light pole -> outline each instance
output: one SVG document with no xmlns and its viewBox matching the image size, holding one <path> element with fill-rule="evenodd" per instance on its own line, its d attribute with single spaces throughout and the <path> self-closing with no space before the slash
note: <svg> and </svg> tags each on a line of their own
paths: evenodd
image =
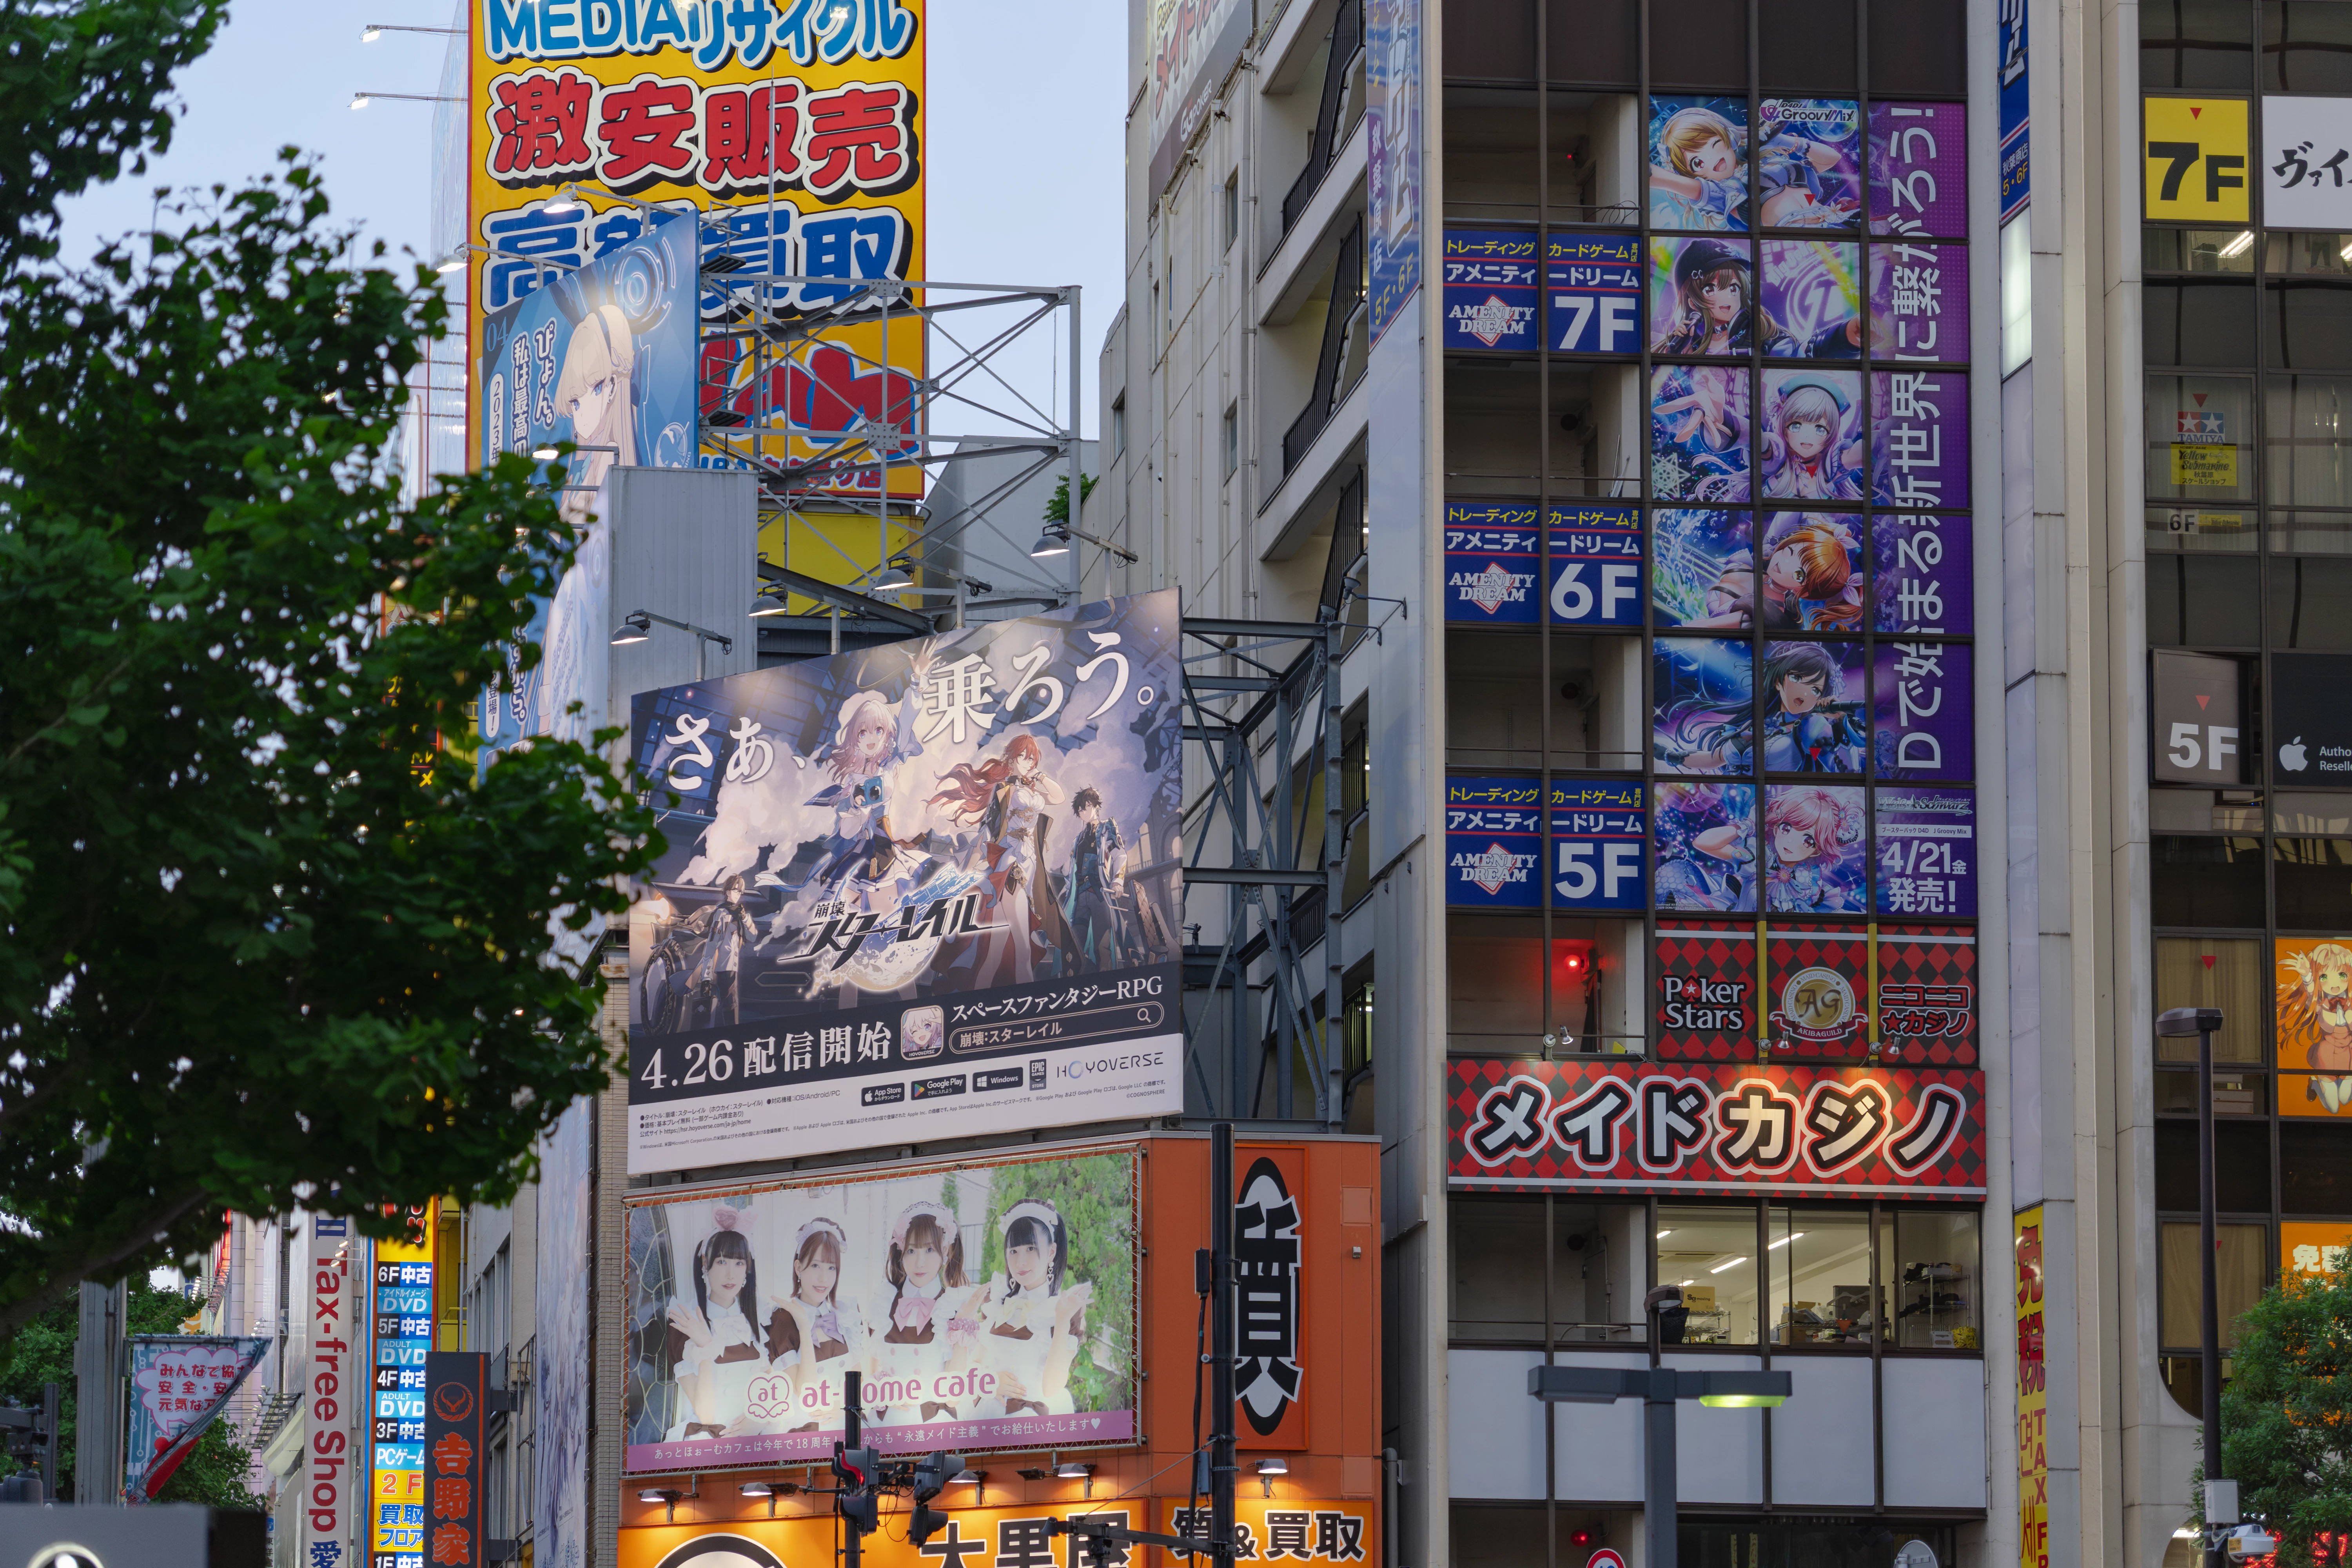
<svg viewBox="0 0 2352 1568">
<path fill-rule="evenodd" d="M 2198 1037 L 2199 1044 L 2199 1183 L 2200 1222 L 2201 1359 L 2201 1405 L 2205 1426 L 2205 1473 L 2209 1483 L 2225 1477 L 2222 1444 L 2216 1245 L 2215 1144 L 2212 1090 L 2212 1037 L 2223 1023 L 2223 1014 L 2217 1008 L 2185 1007 L 2168 1010 L 2157 1018 L 2157 1033 L 2163 1037 Z M 2219 1568 L 2224 1558 L 2212 1531 L 2208 1531 L 2204 1551 L 2206 1568 Z"/>
<path fill-rule="evenodd" d="M 649 640 L 651 625 L 657 624 L 690 632 L 697 637 L 697 682 L 704 681 L 706 644 L 718 643 L 724 652 L 731 652 L 733 638 L 729 635 L 638 608 L 626 616 L 611 638 L 613 646 L 627 646 Z"/>
<path fill-rule="evenodd" d="M 1544 1403 L 1612 1404 L 1621 1399 L 1641 1399 L 1645 1405 L 1644 1511 L 1645 1568 L 1677 1568 L 1676 1405 L 1684 1398 L 1715 1408 L 1773 1407 L 1781 1405 L 1792 1391 L 1792 1375 L 1785 1371 L 1689 1372 L 1661 1367 L 1632 1368 L 1534 1366 L 1528 1370 L 1528 1393 Z"/>
</svg>

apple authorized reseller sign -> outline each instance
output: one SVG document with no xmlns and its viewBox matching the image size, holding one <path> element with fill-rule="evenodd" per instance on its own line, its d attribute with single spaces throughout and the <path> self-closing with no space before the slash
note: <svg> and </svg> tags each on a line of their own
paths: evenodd
<svg viewBox="0 0 2352 1568">
<path fill-rule="evenodd" d="M 2277 784 L 2339 786 L 2352 778 L 2352 655 L 2280 653 L 2272 656 L 2273 704 L 2272 747 Z"/>
</svg>

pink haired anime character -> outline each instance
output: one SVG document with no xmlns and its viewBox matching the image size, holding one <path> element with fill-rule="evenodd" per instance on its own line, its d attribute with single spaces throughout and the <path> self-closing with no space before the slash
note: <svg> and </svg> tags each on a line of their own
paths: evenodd
<svg viewBox="0 0 2352 1568">
<path fill-rule="evenodd" d="M 1850 913 L 1862 911 L 1860 891 L 1842 886 L 1836 876 L 1851 849 L 1861 842 L 1864 828 L 1858 791 L 1810 786 L 1770 790 L 1763 818 L 1771 867 L 1766 882 L 1768 910 L 1795 913 Z"/>
</svg>

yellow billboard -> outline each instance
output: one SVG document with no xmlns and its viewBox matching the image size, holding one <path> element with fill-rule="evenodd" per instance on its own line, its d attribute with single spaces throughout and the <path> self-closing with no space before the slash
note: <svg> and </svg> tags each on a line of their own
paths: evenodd
<svg viewBox="0 0 2352 1568">
<path fill-rule="evenodd" d="M 925 22 L 922 0 L 474 0 L 468 90 L 469 363 L 482 352 L 482 320 L 629 243 L 652 222 L 647 206 L 704 211 L 698 406 L 704 429 L 736 432 L 726 447 L 702 442 L 699 461 L 804 462 L 835 444 L 807 434 L 865 430 L 895 457 L 919 417 L 923 325 L 911 315 L 808 330 L 869 280 L 923 277 Z M 878 464 L 870 450 L 802 487 L 866 500 L 919 496 L 921 471 L 911 463 Z M 504 448 L 502 432 L 484 432 L 479 374 L 469 395 L 470 450 L 481 456 Z M 723 269 L 813 279 L 730 290 L 711 284 Z M 825 569 L 818 552 L 794 568 L 841 582 L 856 574 Z M 625 368 L 628 344 L 614 343 L 609 358 Z"/>
<path fill-rule="evenodd" d="M 2196 220 L 2242 223 L 2248 221 L 2248 110 L 2244 100 L 2148 97 L 2144 101 L 2145 123 L 2144 175 L 2144 216 L 2151 220 Z"/>
</svg>

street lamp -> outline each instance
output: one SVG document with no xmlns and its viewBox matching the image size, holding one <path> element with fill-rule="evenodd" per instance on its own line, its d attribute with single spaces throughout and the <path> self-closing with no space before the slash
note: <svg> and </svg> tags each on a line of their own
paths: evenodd
<svg viewBox="0 0 2352 1568">
<path fill-rule="evenodd" d="M 1676 1405 L 1679 1400 L 1693 1399 L 1713 1408 L 1776 1407 L 1792 1393 L 1792 1375 L 1785 1371 L 1735 1371 L 1695 1372 L 1659 1367 L 1618 1368 L 1539 1365 L 1528 1369 L 1528 1394 L 1545 1403 L 1612 1404 L 1621 1399 L 1641 1399 L 1646 1410 L 1644 1510 L 1645 1568 L 1676 1568 L 1677 1533 Z"/>
<path fill-rule="evenodd" d="M 2197 1037 L 2199 1041 L 2199 1180 L 2200 1219 L 2201 1360 L 2201 1403 L 2205 1426 L 2205 1472 L 2210 1482 L 2225 1477 L 2222 1445 L 2216 1247 L 2215 1144 L 2212 1090 L 2212 1037 L 2223 1023 L 2223 1014 L 2217 1008 L 2183 1007 L 2168 1010 L 2157 1018 L 2157 1034 L 2166 1037 Z M 2219 1568 L 2223 1554 L 2210 1531 L 2203 1556 L 2208 1568 Z"/>
<path fill-rule="evenodd" d="M 697 637 L 697 682 L 705 680 L 705 656 L 707 644 L 716 642 L 726 652 L 731 652 L 733 638 L 729 635 L 642 609 L 631 611 L 612 636 L 612 647 L 629 646 L 649 640 L 653 625 L 657 624 L 690 632 Z"/>
</svg>

